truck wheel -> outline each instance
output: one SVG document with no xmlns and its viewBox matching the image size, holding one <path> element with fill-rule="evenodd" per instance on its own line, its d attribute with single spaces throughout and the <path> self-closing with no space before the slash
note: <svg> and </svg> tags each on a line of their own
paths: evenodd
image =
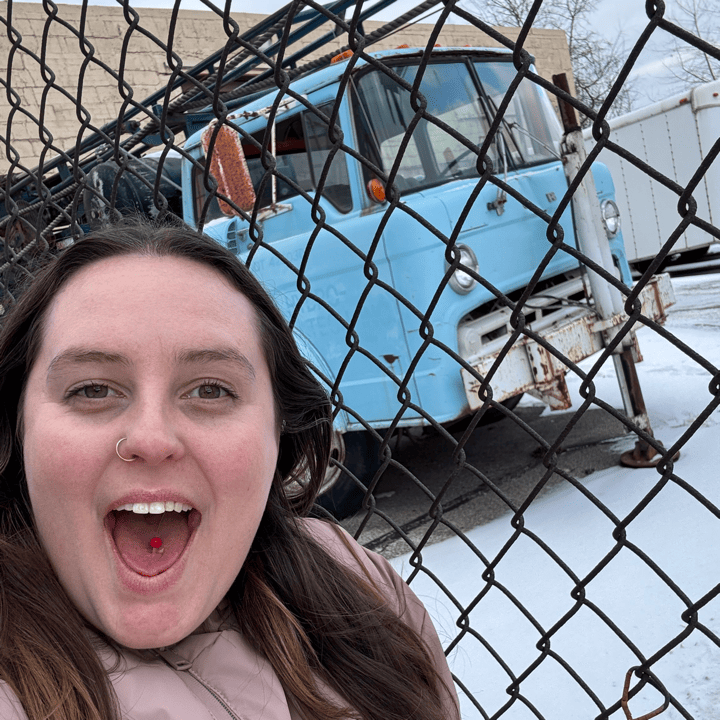
<svg viewBox="0 0 720 720">
<path fill-rule="evenodd" d="M 344 459 L 338 458 L 349 471 L 366 487 L 370 483 L 381 463 L 378 455 L 379 445 L 376 438 L 367 431 L 356 431 L 347 433 L 342 438 L 344 445 Z M 332 514 L 336 519 L 341 520 L 354 514 L 361 509 L 362 503 L 366 491 L 345 471 L 335 468 L 337 472 L 332 483 L 326 483 L 316 503 Z"/>
</svg>

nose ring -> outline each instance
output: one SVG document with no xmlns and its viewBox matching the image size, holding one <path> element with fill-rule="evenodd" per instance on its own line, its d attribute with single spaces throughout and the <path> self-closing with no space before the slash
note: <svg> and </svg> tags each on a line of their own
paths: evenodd
<svg viewBox="0 0 720 720">
<path fill-rule="evenodd" d="M 116 453 L 118 457 L 122 460 L 126 462 L 134 462 L 137 458 L 138 457 L 133 457 L 129 459 L 124 457 L 120 454 L 119 448 L 121 443 L 127 439 L 128 438 L 124 437 L 117 442 L 116 447 Z"/>
</svg>

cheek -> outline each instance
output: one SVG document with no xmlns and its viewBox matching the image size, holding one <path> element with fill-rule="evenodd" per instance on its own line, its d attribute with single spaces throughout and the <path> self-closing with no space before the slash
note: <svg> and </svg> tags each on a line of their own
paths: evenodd
<svg viewBox="0 0 720 720">
<path fill-rule="evenodd" d="M 52 440 L 39 436 L 32 429 L 25 433 L 23 439 L 23 453 L 24 471 L 33 510 L 37 513 L 38 507 L 48 500 L 47 496 L 48 492 L 52 492 L 53 488 L 57 489 L 57 483 L 53 483 L 53 478 L 57 478 L 62 471 L 62 459 L 58 457 L 58 453 L 54 448 L 58 447 Z"/>
<path fill-rule="evenodd" d="M 210 456 L 213 461 L 209 463 L 206 474 L 210 478 L 215 478 L 215 491 L 226 498 L 231 498 L 235 511 L 243 512 L 262 504 L 263 509 L 273 480 L 277 461 L 278 447 L 275 441 L 268 442 L 266 437 L 259 434 L 251 438 L 246 435 L 244 441 L 239 442 L 235 437 L 222 446 L 216 446 Z"/>
<path fill-rule="evenodd" d="M 217 469 L 224 479 L 226 491 L 234 493 L 248 498 L 266 495 L 271 485 L 276 464 L 277 454 L 263 448 L 261 452 L 248 452 L 241 448 L 233 453 L 226 463 L 219 463 Z"/>
<path fill-rule="evenodd" d="M 49 424 L 41 428 L 30 424 L 23 438 L 23 452 L 25 475 L 32 506 L 36 515 L 44 508 L 52 508 L 56 506 L 68 506 L 82 495 L 86 498 L 90 490 L 91 479 L 101 473 L 101 456 L 88 439 L 76 434 L 69 434 Z"/>
<path fill-rule="evenodd" d="M 87 513 L 83 514 L 81 509 L 88 505 L 82 500 L 93 493 L 84 480 L 88 477 L 81 470 L 86 469 L 89 459 L 82 451 L 79 455 L 70 444 L 68 438 L 63 438 L 64 442 L 56 442 L 46 437 L 41 438 L 27 432 L 24 450 L 26 479 L 34 523 L 40 540 L 58 576 L 65 587 L 71 591 L 74 586 L 73 579 L 77 573 L 78 564 L 77 559 L 82 548 L 87 546 L 87 530 L 91 525 L 88 521 Z"/>
</svg>

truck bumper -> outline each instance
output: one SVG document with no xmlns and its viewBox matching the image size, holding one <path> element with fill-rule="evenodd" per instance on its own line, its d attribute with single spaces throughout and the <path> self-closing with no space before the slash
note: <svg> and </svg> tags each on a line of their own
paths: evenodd
<svg viewBox="0 0 720 720">
<path fill-rule="evenodd" d="M 565 322 L 536 331 L 555 352 L 550 352 L 545 346 L 528 337 L 518 341 L 504 353 L 504 345 L 497 350 L 465 358 L 474 371 L 474 374 L 463 368 L 461 372 L 468 402 L 471 410 L 477 410 L 482 404 L 479 394 L 483 378 L 488 374 L 500 355 L 504 354 L 490 381 L 493 399 L 498 402 L 526 392 L 542 400 L 555 410 L 566 409 L 572 406 L 565 378 L 569 368 L 558 356 L 563 356 L 573 363 L 577 363 L 601 350 L 605 346 L 608 333 L 627 322 L 628 316 L 623 312 L 601 322 L 589 307 L 572 313 Z M 666 308 L 676 302 L 668 274 L 654 276 L 640 294 L 643 316 L 661 324 L 666 320 Z M 635 350 L 636 361 L 642 360 L 633 332 L 631 336 Z M 463 331 L 471 334 L 474 328 L 468 327 Z"/>
</svg>

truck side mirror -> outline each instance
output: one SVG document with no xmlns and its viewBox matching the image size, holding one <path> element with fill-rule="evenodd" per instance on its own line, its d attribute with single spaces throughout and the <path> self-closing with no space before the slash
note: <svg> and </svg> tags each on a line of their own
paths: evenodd
<svg viewBox="0 0 720 720">
<path fill-rule="evenodd" d="M 239 134 L 227 125 L 219 125 L 213 121 L 204 131 L 201 138 L 202 146 L 209 163 L 209 170 L 218 185 L 217 191 L 218 195 L 223 195 L 245 212 L 250 212 L 254 206 L 256 197 Z M 218 196 L 219 207 L 224 214 L 239 216 L 238 210 Z"/>
</svg>

